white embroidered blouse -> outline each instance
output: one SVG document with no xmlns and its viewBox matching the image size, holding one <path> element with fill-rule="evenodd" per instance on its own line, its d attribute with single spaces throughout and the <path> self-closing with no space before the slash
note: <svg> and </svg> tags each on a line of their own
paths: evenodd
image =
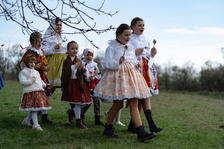
<svg viewBox="0 0 224 149">
<path fill-rule="evenodd" d="M 87 79 L 88 82 L 92 81 L 90 79 L 89 80 L 90 76 L 94 76 L 93 79 L 95 79 L 95 78 L 99 80 L 101 78 L 101 74 L 96 62 L 92 61 L 88 63 L 84 60 L 82 60 L 82 63 L 85 68 L 87 68 L 88 72 L 89 72 L 89 76 Z"/>
<path fill-rule="evenodd" d="M 109 40 L 108 43 L 109 45 L 106 50 L 104 58 L 101 60 L 101 64 L 104 69 L 119 69 L 120 67 L 119 62 L 120 58 L 124 55 L 125 59 L 124 63 L 129 62 L 135 64 L 133 65 L 137 65 L 137 59 L 135 55 L 134 47 L 130 44 L 129 43 L 125 45 L 119 43 L 115 40 Z"/>
</svg>

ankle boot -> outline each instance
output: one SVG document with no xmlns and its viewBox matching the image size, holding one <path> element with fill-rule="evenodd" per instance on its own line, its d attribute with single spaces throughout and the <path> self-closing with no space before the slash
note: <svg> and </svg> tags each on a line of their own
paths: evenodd
<svg viewBox="0 0 224 149">
<path fill-rule="evenodd" d="M 47 118 L 48 116 L 48 114 L 43 114 L 42 113 L 41 118 L 42 123 L 46 123 L 51 124 L 54 122 L 52 121 Z"/>
<path fill-rule="evenodd" d="M 144 113 L 149 125 L 150 131 L 153 132 L 159 132 L 163 130 L 162 127 L 158 127 L 154 122 L 152 117 L 152 113 L 150 109 L 149 109 Z"/>
<path fill-rule="evenodd" d="M 100 115 L 95 115 L 95 125 L 100 125 L 104 126 L 104 125 L 100 120 Z"/>
<path fill-rule="evenodd" d="M 108 125 L 106 122 L 104 131 L 102 135 L 116 138 L 119 138 L 119 135 L 114 132 L 113 128 L 113 124 Z"/>
<path fill-rule="evenodd" d="M 83 124 L 81 119 L 76 119 L 76 123 L 75 127 L 79 129 L 87 130 L 88 128 L 85 126 Z"/>
<path fill-rule="evenodd" d="M 135 126 L 131 118 L 130 121 L 130 122 L 128 126 L 128 130 L 134 133 L 137 133 L 136 127 Z"/>
<path fill-rule="evenodd" d="M 66 111 L 66 112 L 68 116 L 68 120 L 70 124 L 73 124 L 74 123 L 73 118 L 74 113 L 73 109 L 70 109 Z"/>
<path fill-rule="evenodd" d="M 156 135 L 156 133 L 155 132 L 149 133 L 145 131 L 143 126 L 140 126 L 136 128 L 137 132 L 137 141 L 142 142 L 147 139 L 151 139 L 155 137 Z"/>
</svg>

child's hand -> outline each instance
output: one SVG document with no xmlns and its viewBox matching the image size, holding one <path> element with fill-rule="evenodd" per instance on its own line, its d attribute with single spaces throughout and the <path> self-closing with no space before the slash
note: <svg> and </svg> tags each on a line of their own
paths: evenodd
<svg viewBox="0 0 224 149">
<path fill-rule="evenodd" d="M 78 62 L 74 65 L 77 67 L 81 66 L 80 65 L 80 62 Z"/>
<path fill-rule="evenodd" d="M 151 50 L 151 54 L 153 58 L 157 53 L 157 49 L 153 47 Z"/>
<path fill-rule="evenodd" d="M 122 56 L 119 61 L 119 65 L 120 64 L 125 61 L 125 57 L 123 56 Z"/>
<path fill-rule="evenodd" d="M 135 54 L 137 55 L 140 55 L 142 53 L 144 49 L 143 48 L 139 48 L 135 50 Z"/>
<path fill-rule="evenodd" d="M 89 80 L 93 80 L 94 76 L 90 76 Z"/>
<path fill-rule="evenodd" d="M 46 88 L 46 85 L 44 84 L 41 86 L 44 88 Z"/>
<path fill-rule="evenodd" d="M 142 63 L 140 62 L 138 62 L 137 67 L 141 68 L 142 67 Z"/>
<path fill-rule="evenodd" d="M 55 50 L 62 48 L 61 47 L 61 43 L 60 43 L 58 44 L 57 44 L 54 46 Z"/>
<path fill-rule="evenodd" d="M 35 76 L 31 77 L 36 81 L 36 77 Z"/>
<path fill-rule="evenodd" d="M 86 72 L 88 70 L 85 68 L 83 68 L 83 71 Z"/>
<path fill-rule="evenodd" d="M 37 69 L 41 68 L 41 63 L 42 62 L 38 63 L 35 65 L 35 69 Z"/>
</svg>

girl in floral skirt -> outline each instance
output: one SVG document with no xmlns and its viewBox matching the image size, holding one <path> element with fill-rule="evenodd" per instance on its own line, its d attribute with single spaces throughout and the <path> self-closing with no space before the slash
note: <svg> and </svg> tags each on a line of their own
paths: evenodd
<svg viewBox="0 0 224 149">
<path fill-rule="evenodd" d="M 94 96 L 106 99 L 106 102 L 113 102 L 113 105 L 109 111 L 108 116 L 103 135 L 117 138 L 120 136 L 113 131 L 113 122 L 118 112 L 123 106 L 123 100 L 127 99 L 128 104 L 130 107 L 130 111 L 131 117 L 134 123 L 138 133 L 137 137 L 137 141 L 143 141 L 155 137 L 155 132 L 150 133 L 146 132 L 143 127 L 141 121 L 140 115 L 138 109 L 138 99 L 147 99 L 151 95 L 144 78 L 143 77 L 137 68 L 142 66 L 138 63 L 134 53 L 134 49 L 132 45 L 128 43 L 130 39 L 131 33 L 131 28 L 126 24 L 121 24 L 116 31 L 116 40 L 111 40 L 108 42 L 109 46 L 106 50 L 105 56 L 101 62 L 102 66 L 107 69 L 106 70 L 103 76 L 97 85 L 94 90 Z"/>
<path fill-rule="evenodd" d="M 21 104 L 19 108 L 20 111 L 29 111 L 29 113 L 27 117 L 23 120 L 22 125 L 32 126 L 30 122 L 31 118 L 33 122 L 33 129 L 40 130 L 38 131 L 43 131 L 43 130 L 38 123 L 37 114 L 38 111 L 51 109 L 50 102 L 49 104 L 48 99 L 44 92 L 44 88 L 46 87 L 46 84 L 41 80 L 39 72 L 34 69 L 36 61 L 35 55 L 29 54 L 25 56 L 24 61 L 25 66 L 23 70 L 19 73 L 19 81 L 20 83 L 23 87 L 23 95 L 21 100 Z"/>
</svg>

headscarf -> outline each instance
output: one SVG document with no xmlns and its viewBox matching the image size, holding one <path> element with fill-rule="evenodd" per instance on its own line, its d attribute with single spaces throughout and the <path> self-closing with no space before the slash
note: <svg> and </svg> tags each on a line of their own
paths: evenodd
<svg viewBox="0 0 224 149">
<path fill-rule="evenodd" d="M 36 64 L 36 59 L 34 55 L 33 54 L 29 54 L 25 56 L 24 61 L 23 61 L 26 67 L 31 68 L 29 67 L 29 63 L 32 59 L 33 62 L 34 60 Z"/>
<path fill-rule="evenodd" d="M 85 58 L 87 56 L 88 52 L 89 52 L 93 53 L 94 56 L 94 50 L 93 48 L 88 48 L 84 49 L 84 50 L 80 57 L 81 57 L 82 60 L 86 61 Z"/>
</svg>

